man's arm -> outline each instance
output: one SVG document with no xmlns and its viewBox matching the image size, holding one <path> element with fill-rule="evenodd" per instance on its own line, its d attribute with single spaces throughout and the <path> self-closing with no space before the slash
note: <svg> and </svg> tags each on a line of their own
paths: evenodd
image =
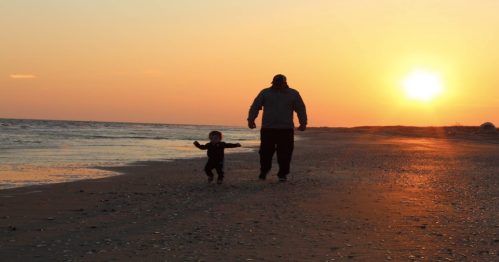
<svg viewBox="0 0 499 262">
<path fill-rule="evenodd" d="M 197 148 L 198 148 L 202 150 L 206 150 L 207 149 L 206 145 L 202 145 L 198 143 L 200 142 L 196 141 L 193 143 Z"/>
<path fill-rule="evenodd" d="M 297 93 L 297 96 L 295 100 L 293 105 L 293 109 L 297 114 L 299 121 L 300 125 L 298 128 L 298 130 L 303 131 L 305 131 L 307 124 L 308 119 L 307 118 L 306 107 L 299 93 Z"/>
<path fill-rule="evenodd" d="M 248 122 L 248 127 L 252 129 L 255 128 L 256 128 L 255 120 L 258 116 L 260 110 L 262 109 L 263 105 L 263 97 L 262 90 L 257 96 L 250 107 L 250 108 L 247 120 Z"/>
</svg>

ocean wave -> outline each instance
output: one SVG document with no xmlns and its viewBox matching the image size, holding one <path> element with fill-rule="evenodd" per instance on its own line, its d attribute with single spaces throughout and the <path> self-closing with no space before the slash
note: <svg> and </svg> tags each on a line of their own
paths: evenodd
<svg viewBox="0 0 499 262">
<path fill-rule="evenodd" d="M 209 132 L 213 130 L 220 130 L 224 135 L 224 141 L 231 143 L 241 142 L 243 146 L 252 145 L 259 140 L 259 132 L 239 127 L 182 125 L 164 124 L 145 124 L 81 121 L 24 120 L 20 119 L 0 119 L 0 155 L 1 163 L 10 165 L 36 163 L 50 164 L 65 163 L 113 163 L 123 163 L 151 159 L 173 159 L 200 155 L 198 151 L 191 143 L 196 140 L 203 144 L 209 142 L 208 137 Z"/>
<path fill-rule="evenodd" d="M 128 136 L 124 135 L 120 136 L 109 136 L 97 135 L 94 135 L 90 136 L 82 136 L 82 138 L 91 139 L 137 139 L 142 140 L 146 139 L 157 140 L 168 140 L 171 138 L 163 137 L 158 137 L 140 136 Z"/>
</svg>

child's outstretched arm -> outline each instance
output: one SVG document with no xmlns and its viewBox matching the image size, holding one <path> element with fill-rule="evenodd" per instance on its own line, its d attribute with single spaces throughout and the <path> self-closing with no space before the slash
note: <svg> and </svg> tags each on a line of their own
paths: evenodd
<svg viewBox="0 0 499 262">
<path fill-rule="evenodd" d="M 226 143 L 226 148 L 230 148 L 241 147 L 241 144 L 239 143 L 234 144 L 232 143 Z"/>
<path fill-rule="evenodd" d="M 198 148 L 202 150 L 203 150 L 207 149 L 205 145 L 201 145 L 198 141 L 195 141 L 193 144 Z"/>
</svg>

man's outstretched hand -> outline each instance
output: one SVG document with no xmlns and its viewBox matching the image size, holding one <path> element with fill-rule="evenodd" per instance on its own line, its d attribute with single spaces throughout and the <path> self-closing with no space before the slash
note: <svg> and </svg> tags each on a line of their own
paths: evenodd
<svg viewBox="0 0 499 262">
<path fill-rule="evenodd" d="M 256 128 L 256 125 L 254 121 L 253 122 L 249 122 L 248 120 L 248 126 L 251 130 L 252 129 Z"/>
<path fill-rule="evenodd" d="M 306 129 L 306 125 L 301 125 L 296 129 L 300 131 L 305 131 Z"/>
</svg>

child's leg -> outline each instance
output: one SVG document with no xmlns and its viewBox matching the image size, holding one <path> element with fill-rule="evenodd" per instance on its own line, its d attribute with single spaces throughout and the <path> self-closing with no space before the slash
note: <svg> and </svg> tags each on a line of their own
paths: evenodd
<svg viewBox="0 0 499 262">
<path fill-rule="evenodd" d="M 218 175 L 218 176 L 217 180 L 222 180 L 224 179 L 224 175 L 225 171 L 224 161 L 223 160 L 217 163 L 216 164 L 215 168 Z"/>
<path fill-rule="evenodd" d="M 214 169 L 215 167 L 214 163 L 213 163 L 209 161 L 208 161 L 205 166 L 204 170 L 207 176 L 209 177 L 213 177 L 214 175 L 212 171 L 213 167 Z"/>
</svg>

